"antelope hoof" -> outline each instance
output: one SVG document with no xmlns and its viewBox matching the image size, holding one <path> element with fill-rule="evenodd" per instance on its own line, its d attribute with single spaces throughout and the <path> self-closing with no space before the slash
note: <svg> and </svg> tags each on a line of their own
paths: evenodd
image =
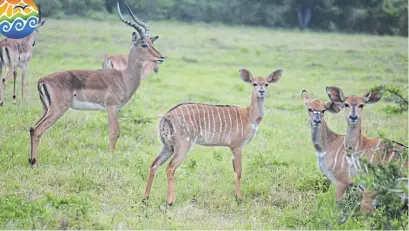
<svg viewBox="0 0 409 231">
<path fill-rule="evenodd" d="M 146 205 L 147 203 L 148 205 L 148 198 L 150 197 L 145 197 L 147 198 L 143 198 L 142 203 Z"/>
<path fill-rule="evenodd" d="M 16 97 L 17 96 L 13 95 L 13 104 L 16 104 Z"/>
<path fill-rule="evenodd" d="M 1 101 L 0 106 L 3 106 L 3 102 L 2 103 Z"/>
<path fill-rule="evenodd" d="M 29 158 L 29 162 L 32 166 L 36 165 L 36 159 L 34 158 Z"/>
<path fill-rule="evenodd" d="M 168 202 L 168 206 L 171 207 L 172 207 L 174 202 Z"/>
<path fill-rule="evenodd" d="M 235 199 L 236 197 L 236 202 L 240 205 L 242 202 L 242 198 L 237 196 L 236 194 Z"/>
</svg>

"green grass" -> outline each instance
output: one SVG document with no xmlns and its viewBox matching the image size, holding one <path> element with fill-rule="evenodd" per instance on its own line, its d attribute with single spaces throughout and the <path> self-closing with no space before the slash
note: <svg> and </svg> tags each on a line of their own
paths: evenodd
<svg viewBox="0 0 409 231">
<path fill-rule="evenodd" d="M 37 80 L 44 75 L 57 71 L 76 69 L 99 69 L 105 53 L 127 53 L 131 45 L 131 30 L 120 22 L 70 21 L 49 20 L 41 32 L 29 67 L 28 86 L 24 105 L 15 105 L 11 104 L 12 80 L 8 85 L 5 106 L 0 109 L 0 227 L 6 229 L 192 229 L 363 229 L 363 224 L 350 222 L 342 226 L 331 226 L 335 207 L 333 186 L 327 191 L 324 185 L 324 178 L 317 167 L 306 113 L 300 94 L 305 88 L 311 97 L 327 101 L 325 86 L 333 85 L 341 87 L 346 95 L 362 95 L 376 84 L 408 86 L 407 49 L 407 38 L 396 37 L 286 31 L 261 28 L 216 26 L 207 24 L 188 25 L 171 22 L 150 22 L 154 35 L 161 36 L 154 46 L 169 58 L 160 67 L 160 72 L 145 79 L 129 103 L 120 111 L 121 135 L 114 153 L 108 152 L 108 137 L 107 116 L 105 112 L 87 112 L 70 110 L 42 136 L 39 153 L 39 169 L 28 167 L 29 145 L 29 128 L 42 116 L 42 108 L 36 89 Z M 249 105 L 251 88 L 239 79 L 239 68 L 247 68 L 256 76 L 266 76 L 278 68 L 285 69 L 280 83 L 270 85 L 265 107 L 265 115 L 257 135 L 243 152 L 243 204 L 237 205 L 234 196 L 234 180 L 230 151 L 226 148 L 194 147 L 176 172 L 176 202 L 173 207 L 166 207 L 166 184 L 165 167 L 160 168 L 155 179 L 148 205 L 141 203 L 149 166 L 161 148 L 156 133 L 158 118 L 176 104 L 187 101 L 245 106 Z M 381 132 L 389 139 L 407 143 L 408 114 L 390 115 L 383 111 L 391 103 L 381 99 L 379 103 L 365 107 L 363 127 L 366 135 L 377 138 Z M 325 114 L 330 128 L 341 134 L 345 132 L 346 122 L 342 111 L 338 114 Z"/>
</svg>

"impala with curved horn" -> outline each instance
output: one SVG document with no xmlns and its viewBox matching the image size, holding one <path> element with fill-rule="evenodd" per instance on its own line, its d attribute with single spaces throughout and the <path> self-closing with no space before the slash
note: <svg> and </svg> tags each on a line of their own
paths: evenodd
<svg viewBox="0 0 409 231">
<path fill-rule="evenodd" d="M 33 52 L 33 47 L 35 46 L 39 31 L 47 20 L 42 21 L 41 7 L 38 4 L 39 18 L 38 23 L 35 31 L 28 36 L 22 39 L 13 39 L 7 38 L 0 41 L 0 77 L 2 74 L 2 67 L 7 64 L 7 71 L 5 76 L 0 84 L 0 106 L 3 105 L 6 86 L 7 82 L 13 73 L 14 78 L 13 97 L 13 102 L 16 103 L 16 89 L 17 67 L 22 68 L 22 74 L 21 91 L 22 103 L 24 98 L 25 84 L 27 70 L 28 64 L 31 59 Z"/>
<path fill-rule="evenodd" d="M 119 54 L 115 54 L 111 55 L 106 55 L 104 56 L 104 60 L 102 66 L 104 68 L 114 68 L 119 70 L 123 70 L 127 67 L 128 61 L 128 57 L 127 55 Z M 127 3 L 125 3 L 126 6 L 131 16 L 134 20 L 137 23 L 142 27 L 144 28 L 145 32 L 143 33 L 148 34 L 150 33 L 150 29 L 148 25 L 147 24 L 142 22 L 136 18 L 132 11 Z M 155 63 L 149 62 L 145 62 L 142 69 L 148 70 L 151 69 L 155 69 L 157 64 Z M 157 40 L 160 36 L 155 36 L 153 37 L 149 37 L 152 43 Z M 146 72 L 142 73 L 142 79 L 143 79 L 151 72 Z M 147 66 L 152 65 L 149 67 Z"/>
<path fill-rule="evenodd" d="M 110 151 L 114 151 L 116 143 L 120 135 L 120 130 L 118 118 L 118 110 L 128 102 L 140 85 L 142 74 L 148 72 L 158 72 L 158 67 L 156 64 L 162 63 L 165 59 L 153 46 L 150 37 L 138 23 L 127 20 L 122 16 L 118 2 L 117 4 L 119 17 L 122 22 L 136 30 L 132 35 L 132 41 L 133 45 L 130 50 L 128 58 L 129 61 L 127 67 L 121 71 L 114 69 L 84 70 L 76 70 L 53 73 L 41 78 L 38 82 L 38 89 L 41 101 L 44 109 L 44 113 L 41 119 L 30 129 L 31 145 L 31 152 L 29 160 L 30 164 L 37 166 L 38 162 L 38 148 L 41 135 L 52 125 L 70 108 L 81 110 L 106 110 L 108 114 L 109 134 L 109 147 Z M 146 65 L 146 63 L 152 63 L 152 65 Z"/>
</svg>

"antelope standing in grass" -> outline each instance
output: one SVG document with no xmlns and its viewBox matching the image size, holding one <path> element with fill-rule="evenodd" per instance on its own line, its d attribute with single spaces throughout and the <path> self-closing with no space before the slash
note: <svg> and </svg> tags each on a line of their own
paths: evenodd
<svg viewBox="0 0 409 231">
<path fill-rule="evenodd" d="M 381 99 L 384 89 L 382 88 L 369 92 L 362 97 L 353 95 L 351 96 L 345 97 L 342 90 L 337 87 L 327 87 L 326 91 L 331 101 L 340 104 L 344 104 L 348 126 L 345 137 L 344 147 L 345 149 L 344 154 L 348 161 L 350 167 L 349 176 L 356 176 L 361 167 L 359 161 L 360 158 L 367 157 L 370 163 L 375 163 L 384 164 L 398 159 L 400 150 L 407 148 L 405 145 L 395 142 L 396 146 L 392 151 L 384 151 L 385 145 L 381 138 L 371 138 L 367 137 L 362 134 L 362 113 L 363 109 L 366 104 L 372 104 L 377 102 Z M 374 194 L 369 190 L 365 190 L 360 205 L 360 210 L 363 212 L 371 212 L 373 209 Z M 352 156 L 349 151 L 353 152 Z"/>
<path fill-rule="evenodd" d="M 31 154 L 29 160 L 31 164 L 37 166 L 38 160 L 38 148 L 41 135 L 65 113 L 70 108 L 81 110 L 106 110 L 108 114 L 109 134 L 109 147 L 110 151 L 114 151 L 116 142 L 120 135 L 120 130 L 117 111 L 128 102 L 140 85 L 142 72 L 158 72 L 157 65 L 148 65 L 149 68 L 156 67 L 155 69 L 143 70 L 143 66 L 144 62 L 161 63 L 166 59 L 153 46 L 149 35 L 145 32 L 150 31 L 135 19 L 133 23 L 122 16 L 118 1 L 117 6 L 119 16 L 122 22 L 136 30 L 139 33 L 133 32 L 132 37 L 133 45 L 129 53 L 129 61 L 126 69 L 121 71 L 114 69 L 86 70 L 78 70 L 58 72 L 45 76 L 38 81 L 38 89 L 44 110 L 44 116 L 30 129 L 31 145 Z"/>
<path fill-rule="evenodd" d="M 128 56 L 121 54 L 115 54 L 113 55 L 106 55 L 104 56 L 104 60 L 102 66 L 104 68 L 113 68 L 119 70 L 125 70 L 128 64 Z M 132 18 L 149 31 L 150 30 L 148 25 L 138 20 L 135 16 L 130 9 L 130 8 L 127 3 L 124 2 L 127 8 L 130 12 Z M 144 62 L 143 65 L 142 70 L 148 70 L 157 68 L 157 63 L 149 62 Z M 159 37 L 160 36 L 155 36 L 150 38 L 152 45 Z M 143 79 L 151 72 L 143 72 L 142 75 L 142 79 Z"/>
<path fill-rule="evenodd" d="M 169 205 L 173 204 L 175 199 L 174 192 L 175 188 L 174 183 L 174 175 L 177 168 L 182 162 L 186 156 L 192 145 L 196 144 L 208 146 L 222 146 L 229 147 L 233 155 L 232 161 L 235 174 L 236 188 L 236 197 L 239 202 L 242 198 L 241 187 L 242 159 L 242 153 L 243 149 L 254 137 L 264 115 L 264 104 L 266 92 L 270 83 L 275 83 L 281 78 L 282 70 L 277 70 L 265 78 L 261 77 L 254 78 L 248 70 L 242 69 L 240 71 L 241 80 L 253 86 L 253 88 L 250 105 L 246 108 L 224 105 L 211 105 L 191 103 L 180 104 L 168 111 L 161 119 L 159 125 L 159 136 L 162 143 L 162 148 L 160 153 L 152 163 L 149 172 L 146 189 L 144 195 L 145 200 L 148 198 L 154 177 L 158 168 L 173 155 L 173 156 L 166 170 L 168 182 L 168 186 L 167 201 Z"/>
<path fill-rule="evenodd" d="M 317 159 L 318 166 L 323 173 L 331 182 L 335 184 L 336 198 L 338 200 L 342 199 L 348 186 L 353 183 L 348 173 L 349 171 L 349 166 L 344 154 L 344 135 L 337 134 L 330 129 L 324 119 L 324 112 L 328 111 L 332 113 L 338 113 L 343 108 L 343 104 L 339 103 L 329 102 L 325 103 L 318 100 L 310 99 L 307 92 L 303 89 L 302 94 L 302 98 L 304 101 L 305 106 L 308 112 L 308 116 L 311 128 L 311 135 Z"/>
<path fill-rule="evenodd" d="M 40 28 L 43 26 L 46 20 L 42 21 L 40 4 L 38 7 L 39 15 L 39 20 L 36 28 L 34 32 L 28 36 L 22 39 L 13 39 L 7 38 L 0 41 L 0 77 L 2 74 L 2 69 L 4 65 L 7 65 L 7 71 L 5 76 L 0 84 L 0 106 L 2 106 L 4 102 L 5 92 L 7 82 L 13 73 L 14 78 L 13 95 L 13 103 L 16 103 L 16 89 L 17 67 L 22 68 L 21 96 L 22 103 L 24 99 L 25 83 L 27 72 L 28 64 L 31 59 L 33 52 L 33 48 L 36 44 L 36 43 Z"/>
</svg>

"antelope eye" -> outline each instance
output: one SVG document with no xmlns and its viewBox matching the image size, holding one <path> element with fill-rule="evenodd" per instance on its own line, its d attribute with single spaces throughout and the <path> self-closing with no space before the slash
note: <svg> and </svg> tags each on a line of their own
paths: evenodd
<svg viewBox="0 0 409 231">
<path fill-rule="evenodd" d="M 365 106 L 362 104 L 361 104 L 357 107 L 362 108 Z"/>
<path fill-rule="evenodd" d="M 259 84 L 255 83 L 254 82 L 253 86 L 257 86 Z"/>
<path fill-rule="evenodd" d="M 351 106 L 350 105 L 346 103 L 343 105 L 347 108 Z"/>
<path fill-rule="evenodd" d="M 310 112 L 312 112 L 314 111 L 310 108 L 308 108 L 309 113 Z"/>
<path fill-rule="evenodd" d="M 265 85 L 267 88 L 269 84 L 265 84 Z"/>
<path fill-rule="evenodd" d="M 143 49 L 144 48 L 148 48 L 148 45 L 146 44 L 142 44 Z"/>
</svg>

